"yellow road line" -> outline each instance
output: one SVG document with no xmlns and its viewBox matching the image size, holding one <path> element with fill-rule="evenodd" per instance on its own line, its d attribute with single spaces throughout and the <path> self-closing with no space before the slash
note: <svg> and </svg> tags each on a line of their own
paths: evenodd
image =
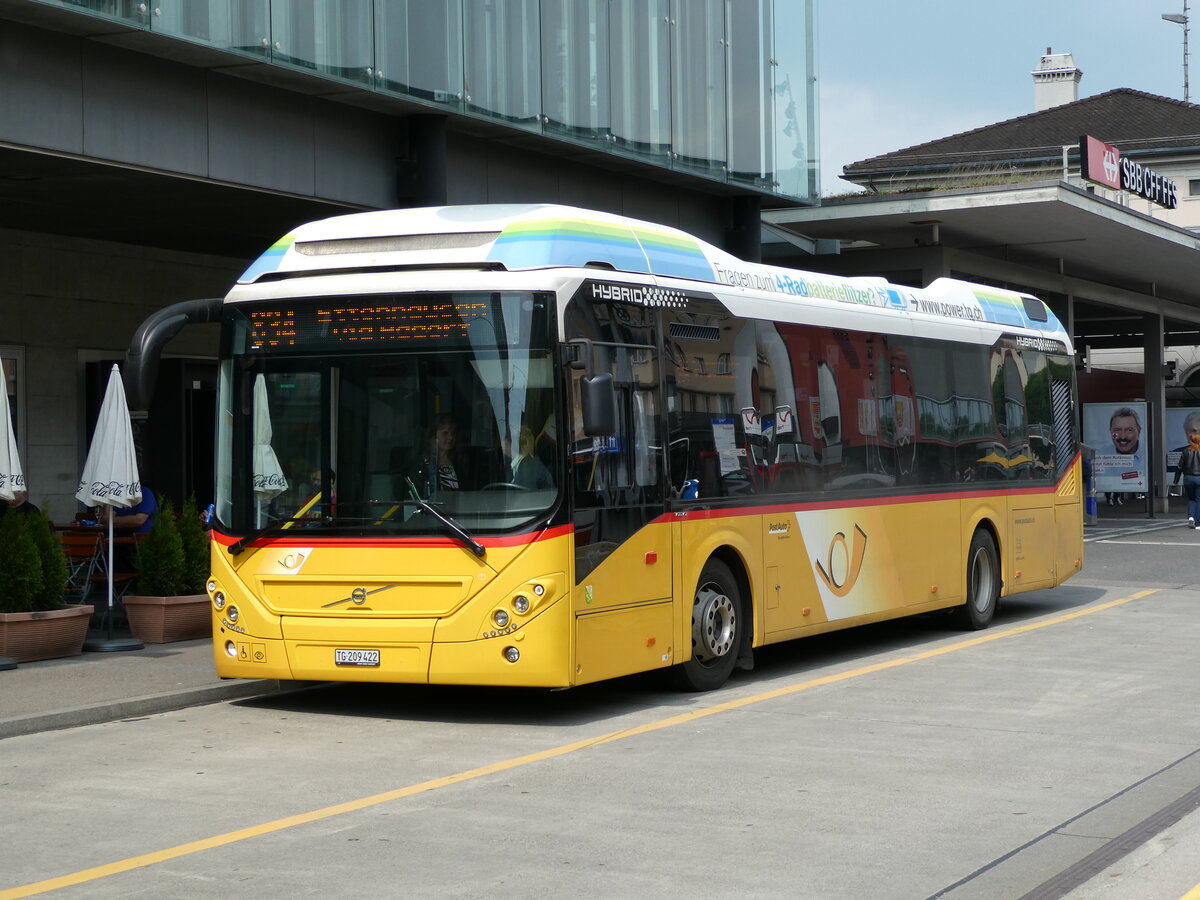
<svg viewBox="0 0 1200 900">
<path fill-rule="evenodd" d="M 1180 899 L 1182 900 L 1200 900 L 1200 884 L 1199 883 Z"/>
<path fill-rule="evenodd" d="M 14 900 L 92 881 L 230 844 L 371 807 L 594 747 L 676 726 L 721 713 L 932 658 L 1058 624 L 1115 607 L 1154 594 L 1156 590 L 1145 590 L 1124 598 L 1085 608 L 1046 620 L 984 635 L 932 650 L 798 683 L 698 709 L 667 718 L 480 767 L 406 787 L 369 796 L 125 859 L 0 892 L 0 900 Z M 1182 900 L 1200 900 L 1200 885 Z"/>
</svg>

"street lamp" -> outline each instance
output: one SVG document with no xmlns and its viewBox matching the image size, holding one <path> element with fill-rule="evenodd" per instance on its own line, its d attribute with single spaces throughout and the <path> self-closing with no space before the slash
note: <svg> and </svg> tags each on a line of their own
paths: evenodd
<svg viewBox="0 0 1200 900">
<path fill-rule="evenodd" d="M 1188 36 L 1189 28 L 1188 1 L 1184 0 L 1182 14 L 1162 14 L 1161 18 L 1166 21 L 1181 25 L 1183 29 L 1183 47 L 1184 101 L 1189 103 L 1188 58 Z"/>
</svg>

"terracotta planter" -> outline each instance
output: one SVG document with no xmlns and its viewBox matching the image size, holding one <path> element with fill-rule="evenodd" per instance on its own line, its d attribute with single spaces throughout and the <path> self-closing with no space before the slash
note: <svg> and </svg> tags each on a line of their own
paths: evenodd
<svg viewBox="0 0 1200 900">
<path fill-rule="evenodd" d="M 20 613 L 0 613 L 0 657 L 8 657 L 23 662 L 80 655 L 94 608 L 90 605 L 72 605 L 63 609 Z"/>
<path fill-rule="evenodd" d="M 128 595 L 122 599 L 132 635 L 145 643 L 160 643 L 208 637 L 212 634 L 211 602 L 206 594 L 169 597 Z"/>
</svg>

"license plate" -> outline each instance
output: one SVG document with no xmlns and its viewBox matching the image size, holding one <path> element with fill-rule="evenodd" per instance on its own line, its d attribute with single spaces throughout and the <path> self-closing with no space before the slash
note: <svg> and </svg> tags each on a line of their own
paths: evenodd
<svg viewBox="0 0 1200 900">
<path fill-rule="evenodd" d="M 342 666 L 356 666 L 377 667 L 380 663 L 380 651 L 376 649 L 335 649 L 335 665 Z"/>
</svg>

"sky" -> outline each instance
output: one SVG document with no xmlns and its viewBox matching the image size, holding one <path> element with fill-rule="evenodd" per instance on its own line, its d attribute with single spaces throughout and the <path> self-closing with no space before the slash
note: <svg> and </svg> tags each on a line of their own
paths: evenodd
<svg viewBox="0 0 1200 900">
<path fill-rule="evenodd" d="M 1162 20 L 1161 13 L 1183 13 L 1183 0 L 1007 0 L 1000 4 L 976 0 L 818 0 L 818 70 L 822 196 L 833 196 L 860 190 L 840 177 L 843 165 L 1034 112 L 1032 72 L 1049 46 L 1056 53 L 1071 52 L 1083 75 L 1079 87 L 1080 99 L 1118 88 L 1129 88 L 1183 100 L 1183 26 Z M 1189 99 L 1200 101 L 1200 3 L 1189 3 Z"/>
</svg>

